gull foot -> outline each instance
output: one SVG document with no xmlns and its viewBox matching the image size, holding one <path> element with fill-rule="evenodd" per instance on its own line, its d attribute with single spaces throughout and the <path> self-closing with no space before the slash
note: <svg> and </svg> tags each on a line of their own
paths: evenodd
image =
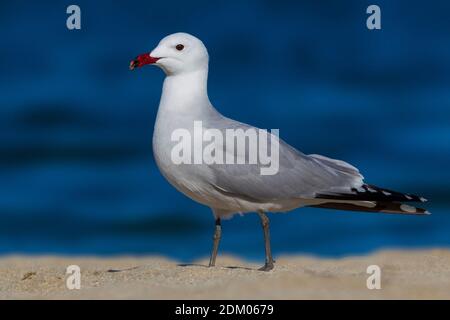
<svg viewBox="0 0 450 320">
<path fill-rule="evenodd" d="M 261 271 L 269 271 L 273 269 L 274 268 L 274 264 L 272 262 L 270 263 L 265 263 L 265 265 L 257 270 Z"/>
</svg>

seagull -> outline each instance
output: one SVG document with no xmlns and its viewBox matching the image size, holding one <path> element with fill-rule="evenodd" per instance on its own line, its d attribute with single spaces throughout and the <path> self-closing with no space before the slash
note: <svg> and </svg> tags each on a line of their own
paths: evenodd
<svg viewBox="0 0 450 320">
<path fill-rule="evenodd" d="M 405 203 L 413 202 L 426 202 L 426 198 L 378 187 L 364 182 L 364 178 L 357 168 L 343 161 L 315 154 L 305 154 L 279 139 L 278 152 L 278 170 L 275 174 L 263 175 L 260 170 L 263 165 L 260 161 L 252 164 L 206 163 L 174 163 L 172 150 L 174 145 L 173 134 L 177 129 L 183 129 L 190 133 L 194 132 L 195 122 L 201 121 L 203 128 L 223 131 L 230 129 L 259 130 L 258 128 L 227 118 L 215 109 L 208 98 L 207 85 L 209 57 L 207 49 L 201 40 L 187 33 L 176 33 L 167 36 L 149 53 L 141 54 L 130 62 L 130 70 L 147 65 L 155 65 L 161 68 L 166 75 L 163 85 L 152 141 L 155 161 L 162 175 L 179 191 L 195 201 L 211 208 L 215 221 L 212 251 L 210 257 L 209 266 L 214 267 L 222 232 L 221 221 L 230 218 L 234 215 L 253 212 L 259 215 L 264 235 L 265 253 L 265 265 L 258 270 L 269 271 L 274 268 L 274 260 L 271 252 L 268 213 L 286 212 L 301 207 L 309 207 L 368 212 L 425 215 L 431 214 L 426 210 Z M 225 144 L 218 140 L 214 140 L 215 147 L 227 154 L 243 158 L 247 155 L 238 154 L 234 145 Z"/>
</svg>

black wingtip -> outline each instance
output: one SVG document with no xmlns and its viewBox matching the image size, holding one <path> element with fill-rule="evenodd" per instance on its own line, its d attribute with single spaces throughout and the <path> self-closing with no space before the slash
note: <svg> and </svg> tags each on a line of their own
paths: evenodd
<svg viewBox="0 0 450 320">
<path fill-rule="evenodd" d="M 347 193 L 319 194 L 315 197 L 320 198 L 342 200 L 351 200 L 370 201 L 393 202 L 391 201 L 400 202 L 420 202 L 422 203 L 427 202 L 427 199 L 423 197 L 411 194 L 408 194 L 367 184 L 365 184 L 358 188 L 353 188 Z"/>
</svg>

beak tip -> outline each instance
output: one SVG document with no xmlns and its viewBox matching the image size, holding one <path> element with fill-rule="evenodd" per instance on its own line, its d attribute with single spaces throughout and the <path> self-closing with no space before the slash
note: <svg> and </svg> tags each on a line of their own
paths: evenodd
<svg viewBox="0 0 450 320">
<path fill-rule="evenodd" d="M 137 64 L 138 63 L 134 60 L 130 62 L 129 66 L 129 70 L 134 70 L 136 68 Z"/>
</svg>

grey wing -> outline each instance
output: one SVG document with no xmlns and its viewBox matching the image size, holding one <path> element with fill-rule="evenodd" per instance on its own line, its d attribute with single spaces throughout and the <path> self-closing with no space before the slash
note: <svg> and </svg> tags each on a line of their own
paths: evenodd
<svg viewBox="0 0 450 320">
<path fill-rule="evenodd" d="M 353 188 L 359 188 L 363 183 L 363 177 L 356 168 L 345 162 L 318 155 L 306 155 L 279 139 L 279 157 L 277 162 L 278 170 L 275 175 L 261 175 L 261 168 L 266 166 L 260 163 L 254 164 L 209 164 L 212 176 L 211 183 L 214 188 L 222 192 L 254 201 L 263 202 L 269 200 L 276 200 L 297 198 L 312 199 L 318 194 L 348 193 Z M 258 129 L 230 119 L 223 118 L 215 123 L 210 123 L 210 127 L 223 129 Z M 224 153 L 235 153 L 235 148 L 230 149 L 225 142 L 223 146 Z M 266 149 L 260 152 L 267 152 L 271 147 L 270 138 Z M 244 153 L 238 157 L 247 157 Z M 248 144 L 246 150 L 248 153 Z"/>
</svg>

